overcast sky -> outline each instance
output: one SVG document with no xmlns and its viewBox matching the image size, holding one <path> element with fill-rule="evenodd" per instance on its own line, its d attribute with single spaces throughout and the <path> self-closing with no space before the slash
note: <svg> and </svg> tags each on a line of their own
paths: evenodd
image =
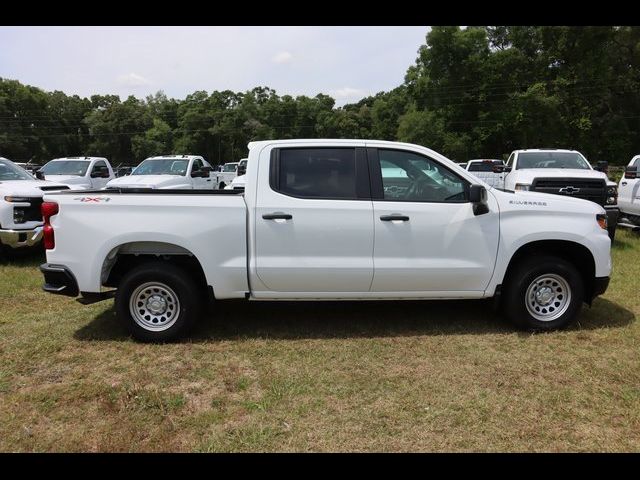
<svg viewBox="0 0 640 480">
<path fill-rule="evenodd" d="M 281 94 L 316 96 L 319 92 L 333 95 L 338 105 L 355 102 L 369 95 L 401 85 L 408 67 L 414 63 L 419 46 L 424 43 L 428 27 L 361 27 L 0 27 L 0 77 L 13 79 L 48 90 L 61 90 L 68 94 L 87 96 L 94 94 L 118 94 L 123 99 L 132 94 L 140 98 L 162 89 L 168 96 L 181 99 L 197 90 L 223 90 L 244 91 L 257 86 L 269 86 Z"/>
</svg>

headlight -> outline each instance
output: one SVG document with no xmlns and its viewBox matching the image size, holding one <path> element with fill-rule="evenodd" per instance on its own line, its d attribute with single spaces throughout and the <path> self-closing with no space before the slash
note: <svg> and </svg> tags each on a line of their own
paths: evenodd
<svg viewBox="0 0 640 480">
<path fill-rule="evenodd" d="M 516 183 L 515 187 L 515 191 L 529 191 L 531 186 L 530 184 L 526 184 Z"/>
<path fill-rule="evenodd" d="M 608 225 L 607 216 L 606 214 L 598 214 L 597 213 L 596 218 L 598 224 L 602 229 L 607 230 Z"/>
</svg>

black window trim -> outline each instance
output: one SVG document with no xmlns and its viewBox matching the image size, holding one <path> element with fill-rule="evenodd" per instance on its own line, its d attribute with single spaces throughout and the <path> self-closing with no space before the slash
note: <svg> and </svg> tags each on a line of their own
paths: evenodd
<svg viewBox="0 0 640 480">
<path fill-rule="evenodd" d="M 352 201 L 371 201 L 371 190 L 369 164 L 367 158 L 365 147 L 353 146 L 292 146 L 290 147 L 279 147 L 271 149 L 269 171 L 269 185 L 272 191 L 285 196 L 306 200 L 329 200 Z M 283 150 L 310 150 L 308 149 L 321 150 L 350 149 L 355 151 L 356 195 L 356 197 L 314 197 L 295 195 L 280 190 L 280 178 L 279 174 L 280 170 L 280 152 Z"/>
<path fill-rule="evenodd" d="M 462 204 L 469 203 L 469 190 L 471 183 L 466 179 L 455 172 L 453 170 L 437 160 L 425 154 L 401 148 L 389 148 L 367 147 L 367 154 L 371 179 L 371 188 L 372 200 L 376 201 L 389 202 L 421 203 L 438 204 Z M 383 185 L 380 162 L 379 163 L 379 150 L 404 152 L 411 153 L 425 158 L 435 163 L 440 167 L 446 170 L 463 182 L 465 198 L 464 201 L 435 201 L 415 200 L 393 199 L 385 199 Z"/>
</svg>

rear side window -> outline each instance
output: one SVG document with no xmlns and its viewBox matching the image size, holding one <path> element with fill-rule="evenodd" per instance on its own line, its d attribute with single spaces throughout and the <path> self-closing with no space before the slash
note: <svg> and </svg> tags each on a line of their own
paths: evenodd
<svg viewBox="0 0 640 480">
<path fill-rule="evenodd" d="M 278 160 L 274 163 L 276 171 L 272 171 L 272 188 L 284 194 L 296 197 L 309 198 L 342 199 L 354 199 L 358 198 L 357 191 L 356 166 L 356 148 L 287 148 L 278 150 Z"/>
<path fill-rule="evenodd" d="M 473 172 L 473 171 L 480 172 L 492 172 L 494 165 L 500 165 L 502 162 L 496 162 L 489 161 L 485 162 L 475 162 L 468 165 L 468 171 Z"/>
</svg>

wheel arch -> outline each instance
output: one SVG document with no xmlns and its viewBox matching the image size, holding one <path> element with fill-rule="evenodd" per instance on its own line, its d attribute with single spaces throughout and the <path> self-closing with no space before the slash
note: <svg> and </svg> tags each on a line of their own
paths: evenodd
<svg viewBox="0 0 640 480">
<path fill-rule="evenodd" d="M 133 241 L 121 244 L 111 249 L 104 259 L 101 268 L 101 284 L 108 287 L 117 287 L 121 279 L 125 274 L 138 266 L 151 261 L 164 261 L 179 266 L 190 274 L 197 283 L 213 292 L 212 287 L 208 285 L 203 267 L 193 252 L 181 246 L 169 242 L 149 241 Z"/>
<path fill-rule="evenodd" d="M 590 305 L 593 298 L 595 283 L 595 276 L 596 266 L 594 257 L 591 251 L 585 246 L 579 243 L 568 240 L 537 240 L 525 244 L 519 247 L 510 259 L 504 275 L 502 284 L 509 282 L 510 276 L 519 262 L 532 255 L 552 255 L 565 259 L 574 265 L 579 272 L 583 280 L 585 289 L 585 301 Z"/>
</svg>

